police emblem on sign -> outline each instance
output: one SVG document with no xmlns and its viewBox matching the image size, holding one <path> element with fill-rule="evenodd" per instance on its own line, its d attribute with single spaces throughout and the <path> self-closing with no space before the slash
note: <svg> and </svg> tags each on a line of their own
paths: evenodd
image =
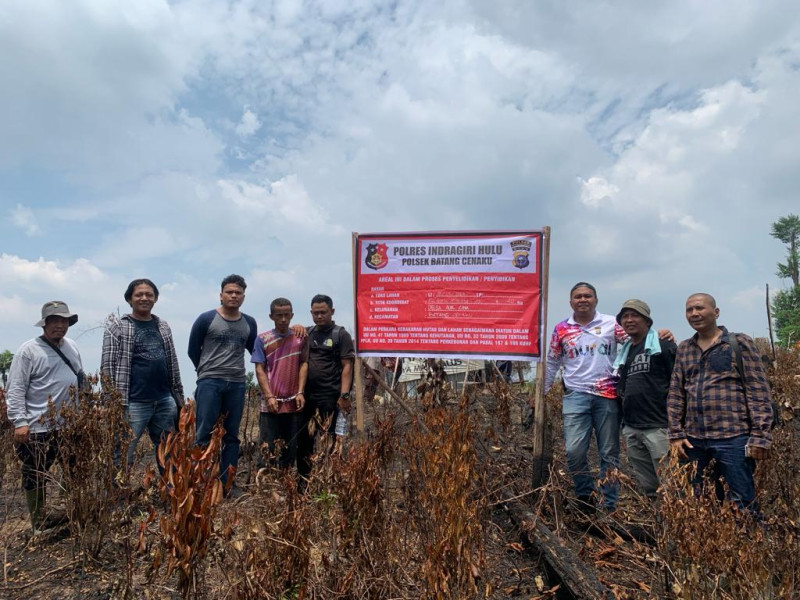
<svg viewBox="0 0 800 600">
<path fill-rule="evenodd" d="M 365 259 L 365 263 L 368 268 L 376 270 L 382 269 L 388 264 L 387 245 L 380 243 L 376 243 L 367 245 L 367 253 Z"/>
<path fill-rule="evenodd" d="M 519 269 L 527 268 L 530 264 L 530 251 L 533 243 L 529 240 L 524 239 L 512 241 L 510 244 L 513 252 L 512 264 Z"/>
</svg>

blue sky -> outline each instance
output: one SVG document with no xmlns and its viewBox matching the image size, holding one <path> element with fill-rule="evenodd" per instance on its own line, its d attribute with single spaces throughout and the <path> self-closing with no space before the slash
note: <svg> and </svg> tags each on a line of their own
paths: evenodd
<svg viewBox="0 0 800 600">
<path fill-rule="evenodd" d="M 32 327 L 45 300 L 62 299 L 81 315 L 73 331 L 89 370 L 98 368 L 104 315 L 127 308 L 121 295 L 131 278 L 149 276 L 162 289 L 156 312 L 171 323 L 179 348 L 185 347 L 193 318 L 217 303 L 219 280 L 235 271 L 250 282 L 244 308 L 267 329 L 267 303 L 276 295 L 292 298 L 299 321 L 308 322 L 307 303 L 315 292 L 333 295 L 340 324 L 352 326 L 351 232 L 552 228 L 550 326 L 568 314 L 567 292 L 577 279 L 597 284 L 601 310 L 613 314 L 629 296 L 649 301 L 657 324 L 688 337 L 682 306 L 687 295 L 702 289 L 717 296 L 724 325 L 758 336 L 765 336 L 764 285 L 783 286 L 773 275 L 784 248 L 768 235 L 771 221 L 800 209 L 800 110 L 800 18 L 794 2 L 527 2 L 218 1 L 25 0 L 2 3 L 0 21 L 0 348 L 13 350 L 38 332 Z M 184 358 L 184 378 L 190 386 L 194 378 Z"/>
</svg>

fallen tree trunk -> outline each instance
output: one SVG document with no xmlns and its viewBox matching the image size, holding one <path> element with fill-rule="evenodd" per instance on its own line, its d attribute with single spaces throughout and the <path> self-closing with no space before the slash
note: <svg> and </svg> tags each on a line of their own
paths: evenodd
<svg viewBox="0 0 800 600">
<path fill-rule="evenodd" d="M 535 524 L 532 526 L 522 527 L 527 542 L 538 552 L 559 581 L 550 583 L 561 583 L 566 592 L 575 599 L 598 600 L 612 600 L 614 596 L 610 589 L 602 583 L 596 575 L 594 569 L 587 564 L 568 548 L 566 544 L 532 514 L 526 513 L 523 519 L 510 506 L 504 505 L 512 519 L 521 525 L 525 522 Z"/>
<path fill-rule="evenodd" d="M 528 536 L 531 543 L 540 552 L 547 563 L 558 576 L 562 583 L 576 599 L 599 600 L 613 599 L 614 595 L 596 576 L 594 570 L 583 561 L 574 553 L 547 527 L 541 523 L 537 523 Z"/>
</svg>

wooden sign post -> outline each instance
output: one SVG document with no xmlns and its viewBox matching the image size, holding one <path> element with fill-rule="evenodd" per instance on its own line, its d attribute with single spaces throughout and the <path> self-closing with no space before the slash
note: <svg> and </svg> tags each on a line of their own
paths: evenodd
<svg viewBox="0 0 800 600">
<path fill-rule="evenodd" d="M 550 227 L 544 227 L 542 245 L 542 271 L 541 275 L 542 295 L 541 328 L 542 333 L 540 359 L 537 366 L 532 406 L 534 415 L 533 426 L 533 486 L 537 487 L 546 482 L 549 475 L 549 468 L 552 457 L 552 450 L 546 443 L 546 412 L 544 382 L 545 378 L 547 346 L 547 311 L 549 280 Z"/>
</svg>

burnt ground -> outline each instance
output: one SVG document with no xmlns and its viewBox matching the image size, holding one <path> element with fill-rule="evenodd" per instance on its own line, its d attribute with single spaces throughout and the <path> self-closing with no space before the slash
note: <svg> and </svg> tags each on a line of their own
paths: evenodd
<svg viewBox="0 0 800 600">
<path fill-rule="evenodd" d="M 532 487 L 531 432 L 525 426 L 527 393 L 514 385 L 509 391 L 475 386 L 468 406 L 477 430 L 474 447 L 483 481 L 482 557 L 472 593 L 461 597 L 488 598 L 532 598 L 571 597 L 555 572 L 546 565 L 532 541 L 535 523 L 543 523 L 561 539 L 559 543 L 584 561 L 588 575 L 595 574 L 615 598 L 656 598 L 667 597 L 668 569 L 656 546 L 655 511 L 636 494 L 632 481 L 623 473 L 620 507 L 616 514 L 587 519 L 572 505 L 569 479 L 564 464 L 558 398 L 548 399 L 548 439 L 554 455 L 549 483 L 538 489 Z M 0 599 L 53 598 L 65 599 L 136 598 L 179 598 L 175 576 L 147 581 L 153 553 L 137 553 L 138 533 L 150 509 L 164 510 L 155 487 L 144 491 L 114 514 L 113 524 L 97 557 L 89 558 L 80 551 L 74 533 L 67 527 L 31 538 L 16 462 L 12 457 L 6 431 L 0 453 L 3 463 L 0 499 L 0 546 L 4 567 L 0 581 Z M 235 515 L 235 523 L 246 522 L 247 516 L 257 519 L 266 504 L 280 497 L 271 480 L 256 485 L 254 472 L 257 432 L 257 407 L 252 402 L 243 422 L 244 444 L 237 482 L 249 493 L 235 500 L 224 499 L 217 516 L 218 530 Z M 226 584 L 230 567 L 223 556 L 226 547 L 222 544 L 209 554 L 196 596 L 203 598 L 232 598 L 231 588 Z M 409 427 L 410 418 L 390 400 L 372 405 L 366 410 L 367 436 L 374 430 L 375 421 L 396 413 L 398 432 Z M 152 460 L 146 435 L 140 443 L 138 468 Z M 55 482 L 50 483 L 49 506 L 64 505 Z M 400 502 L 387 502 L 388 510 L 402 514 L 406 507 Z M 149 537 L 156 537 L 157 526 L 151 523 L 147 528 Z M 423 410 L 417 402 L 408 401 L 414 412 Z M 399 591 L 395 597 L 414 597 L 414 591 L 407 596 Z M 310 594 L 306 597 L 326 597 L 325 593 Z M 301 597 L 294 592 L 280 597 Z M 353 444 L 358 438 L 357 434 L 346 443 Z"/>
</svg>

